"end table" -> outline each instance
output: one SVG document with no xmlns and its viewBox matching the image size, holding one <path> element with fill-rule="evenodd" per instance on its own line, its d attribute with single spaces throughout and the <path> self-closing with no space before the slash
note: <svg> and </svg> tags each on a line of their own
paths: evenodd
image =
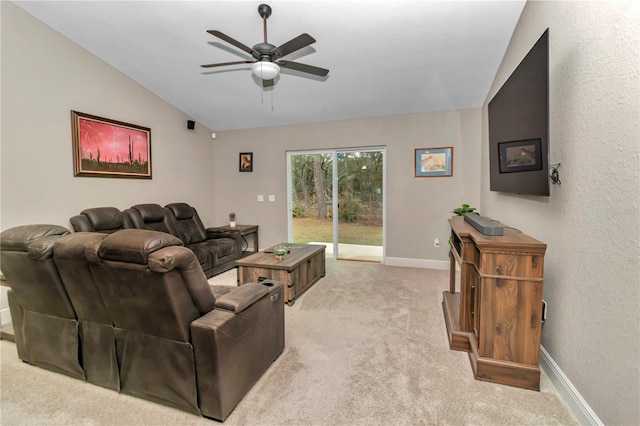
<svg viewBox="0 0 640 426">
<path fill-rule="evenodd" d="M 247 235 L 252 235 L 253 239 L 254 250 L 253 252 L 243 251 L 243 256 L 259 252 L 259 246 L 258 233 L 259 225 L 243 225 L 237 224 L 234 228 L 228 225 L 210 228 L 214 230 L 224 231 L 239 232 L 243 239 Z"/>
</svg>

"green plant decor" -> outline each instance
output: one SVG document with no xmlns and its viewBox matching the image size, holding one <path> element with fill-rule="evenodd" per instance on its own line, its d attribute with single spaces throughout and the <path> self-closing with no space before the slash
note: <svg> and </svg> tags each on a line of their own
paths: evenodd
<svg viewBox="0 0 640 426">
<path fill-rule="evenodd" d="M 471 206 L 463 203 L 461 206 L 453 210 L 452 212 L 459 216 L 462 216 L 467 213 L 478 214 L 480 213 L 473 207 L 469 207 Z"/>
</svg>

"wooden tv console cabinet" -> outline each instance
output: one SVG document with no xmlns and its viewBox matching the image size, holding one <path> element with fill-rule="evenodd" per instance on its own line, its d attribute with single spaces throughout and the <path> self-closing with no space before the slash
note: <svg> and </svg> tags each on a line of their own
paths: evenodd
<svg viewBox="0 0 640 426">
<path fill-rule="evenodd" d="M 476 379 L 535 390 L 539 390 L 540 377 L 539 356 L 542 322 L 543 267 L 546 244 L 504 225 L 504 236 L 485 236 L 464 221 L 464 217 L 454 217 L 448 220 L 451 228 L 450 253 L 450 290 L 443 292 L 443 308 L 450 348 L 468 352 L 471 365 Z M 460 291 L 456 293 L 456 284 L 459 280 Z"/>
</svg>

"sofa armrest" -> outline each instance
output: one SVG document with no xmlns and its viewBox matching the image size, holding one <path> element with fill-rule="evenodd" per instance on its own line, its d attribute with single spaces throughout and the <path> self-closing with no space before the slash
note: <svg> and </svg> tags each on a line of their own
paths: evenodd
<svg viewBox="0 0 640 426">
<path fill-rule="evenodd" d="M 228 238 L 234 239 L 240 241 L 241 237 L 240 233 L 236 230 L 223 230 L 215 227 L 206 229 L 207 239 Z"/>
<path fill-rule="evenodd" d="M 269 291 L 269 287 L 261 284 L 256 284 L 250 283 L 241 286 L 215 300 L 215 308 L 229 311 L 235 313 L 241 312 L 266 295 Z"/>
<path fill-rule="evenodd" d="M 257 290 L 251 287 L 262 286 L 268 292 L 243 311 L 235 313 L 225 309 L 216 308 L 192 322 L 190 327 L 196 367 L 198 395 L 202 414 L 223 422 L 242 398 L 284 349 L 284 288 L 280 282 L 271 282 L 267 285 L 259 284 L 245 284 L 237 289 L 248 288 L 247 292 L 252 293 Z"/>
</svg>

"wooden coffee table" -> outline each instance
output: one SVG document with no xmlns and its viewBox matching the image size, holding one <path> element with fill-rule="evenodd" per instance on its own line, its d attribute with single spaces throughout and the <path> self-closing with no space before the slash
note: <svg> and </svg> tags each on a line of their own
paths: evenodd
<svg viewBox="0 0 640 426">
<path fill-rule="evenodd" d="M 326 274 L 325 267 L 325 245 L 317 245 L 283 243 L 235 261 L 238 268 L 238 285 L 253 282 L 258 282 L 266 279 L 279 281 L 283 283 L 284 289 L 285 302 L 290 306 L 295 303 L 295 299 Z M 285 246 L 290 250 L 282 260 L 278 260 L 273 252 L 273 248 L 280 245 Z"/>
</svg>

